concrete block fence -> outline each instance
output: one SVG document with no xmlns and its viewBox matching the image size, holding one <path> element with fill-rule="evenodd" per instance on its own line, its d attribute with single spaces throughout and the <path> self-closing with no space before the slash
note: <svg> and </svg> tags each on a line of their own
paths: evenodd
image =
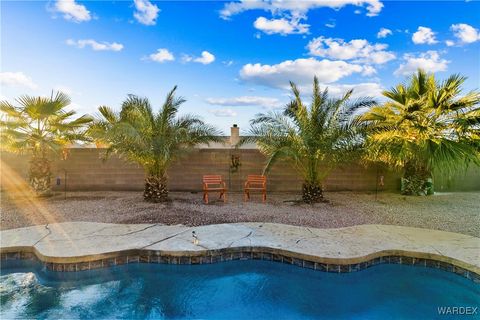
<svg viewBox="0 0 480 320">
<path fill-rule="evenodd" d="M 93 148 L 71 148 L 67 160 L 55 159 L 52 163 L 52 182 L 56 190 L 63 190 L 64 186 L 66 173 L 68 191 L 130 190 L 143 190 L 144 170 L 139 166 L 125 161 L 114 155 L 104 162 L 102 159 L 103 149 Z M 241 191 L 247 174 L 261 174 L 265 161 L 264 157 L 257 149 L 203 148 L 193 150 L 182 157 L 172 166 L 168 173 L 170 191 L 200 191 L 202 187 L 201 181 L 204 174 L 221 174 L 226 181 L 230 191 Z M 400 173 L 373 166 L 368 167 L 352 164 L 332 171 L 324 184 L 327 191 L 375 191 L 378 174 L 384 176 L 384 186 L 380 189 L 391 191 L 398 190 L 400 185 Z M 274 192 L 285 192 L 300 191 L 302 180 L 286 162 L 278 162 L 268 174 L 268 190 Z M 459 191 L 480 190 L 480 169 L 473 168 L 467 172 L 459 174 L 453 177 L 440 177 L 435 179 L 435 187 L 437 191 Z M 6 181 L 19 183 L 27 177 L 28 169 L 28 157 L 1 153 L 1 189 L 7 189 Z M 232 167 L 232 156 L 237 157 L 240 165 L 236 169 Z M 60 185 L 55 184 L 60 178 Z"/>
</svg>

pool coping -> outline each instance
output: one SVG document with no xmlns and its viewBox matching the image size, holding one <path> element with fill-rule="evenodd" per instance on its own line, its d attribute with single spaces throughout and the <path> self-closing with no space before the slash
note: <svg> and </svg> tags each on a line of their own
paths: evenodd
<svg viewBox="0 0 480 320">
<path fill-rule="evenodd" d="M 169 226 L 157 224 L 125 225 L 84 222 L 70 222 L 0 231 L 0 255 L 2 261 L 22 259 L 39 260 L 48 270 L 66 272 L 79 271 L 132 263 L 205 264 L 235 260 L 248 260 L 252 259 L 276 261 L 321 271 L 341 273 L 358 271 L 380 264 L 389 263 L 432 267 L 456 273 L 480 284 L 480 238 L 451 232 L 389 225 L 363 225 L 334 229 L 320 229 L 268 223 L 239 223 L 189 227 L 181 225 Z M 195 244 L 191 231 L 195 231 L 199 243 Z"/>
</svg>

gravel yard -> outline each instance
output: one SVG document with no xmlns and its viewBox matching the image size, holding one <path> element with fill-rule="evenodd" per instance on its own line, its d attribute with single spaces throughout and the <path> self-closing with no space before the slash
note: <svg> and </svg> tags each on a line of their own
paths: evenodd
<svg viewBox="0 0 480 320">
<path fill-rule="evenodd" d="M 88 221 L 114 223 L 150 223 L 196 225 L 238 222 L 270 222 L 321 228 L 332 228 L 364 224 L 390 224 L 452 231 L 480 237 L 480 192 L 464 193 L 439 193 L 430 197 L 405 197 L 398 194 L 385 193 L 379 194 L 376 201 L 374 194 L 346 192 L 327 193 L 326 197 L 330 202 L 311 205 L 300 204 L 294 201 L 300 198 L 296 194 L 270 194 L 266 204 L 261 203 L 259 195 L 250 202 L 242 202 L 242 194 L 229 194 L 228 203 L 214 201 L 208 205 L 202 204 L 202 195 L 198 193 L 170 193 L 172 202 L 165 204 L 155 204 L 143 202 L 142 192 L 72 192 L 67 194 L 67 201 L 62 193 L 46 200 L 1 192 L 1 230 L 40 224 L 69 221 Z"/>
</svg>

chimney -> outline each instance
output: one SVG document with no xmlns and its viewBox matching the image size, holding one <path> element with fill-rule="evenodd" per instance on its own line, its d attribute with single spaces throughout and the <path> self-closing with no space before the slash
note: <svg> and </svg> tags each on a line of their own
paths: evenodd
<svg viewBox="0 0 480 320">
<path fill-rule="evenodd" d="M 233 126 L 231 128 L 230 145 L 231 147 L 235 147 L 239 142 L 240 141 L 239 128 L 237 125 L 238 124 L 233 124 Z"/>
</svg>

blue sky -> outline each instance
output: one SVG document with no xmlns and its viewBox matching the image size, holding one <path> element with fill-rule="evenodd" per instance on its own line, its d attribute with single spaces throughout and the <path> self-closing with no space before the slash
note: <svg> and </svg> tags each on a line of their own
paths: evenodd
<svg viewBox="0 0 480 320">
<path fill-rule="evenodd" d="M 422 67 L 442 78 L 454 73 L 461 73 L 469 77 L 464 89 L 469 90 L 480 87 L 480 1 L 414 1 L 346 0 L 225 2 L 215 1 L 85 1 L 64 0 L 60 1 L 1 1 L 1 99 L 12 100 L 22 94 L 47 95 L 54 89 L 71 94 L 74 108 L 80 113 L 94 114 L 99 105 L 107 105 L 118 110 L 123 99 L 130 93 L 148 97 L 154 106 L 160 107 L 166 94 L 174 85 L 178 85 L 178 93 L 187 99 L 180 112 L 198 114 L 205 120 L 216 125 L 226 133 L 231 124 L 236 123 L 243 129 L 248 129 L 248 122 L 255 114 L 280 107 L 288 101 L 288 80 L 294 80 L 308 95 L 314 74 L 335 95 L 353 87 L 356 95 L 379 96 L 382 89 L 388 88 L 401 81 L 417 67 Z"/>
</svg>

